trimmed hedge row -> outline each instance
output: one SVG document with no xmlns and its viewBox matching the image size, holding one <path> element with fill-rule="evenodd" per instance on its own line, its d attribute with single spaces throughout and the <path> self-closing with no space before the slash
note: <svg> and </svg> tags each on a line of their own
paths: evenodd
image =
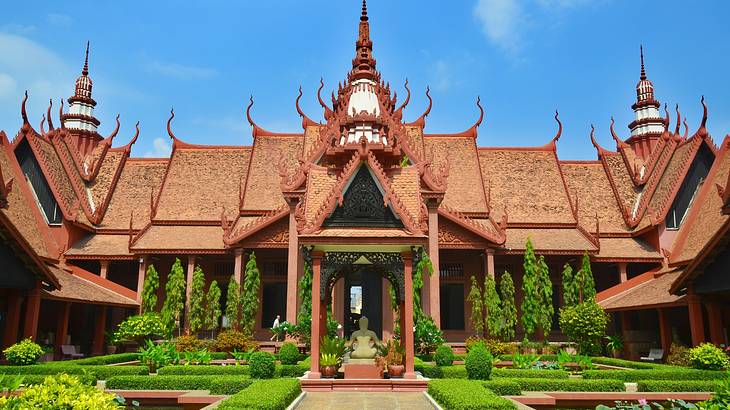
<svg viewBox="0 0 730 410">
<path fill-rule="evenodd" d="M 637 382 L 641 380 L 717 380 L 719 379 L 724 380 L 726 377 L 726 372 L 722 371 L 717 371 L 690 369 L 666 366 L 666 368 L 647 370 L 640 369 L 634 370 L 587 370 L 582 373 L 584 379 L 617 379 L 629 382 Z"/>
<path fill-rule="evenodd" d="M 220 365 L 173 365 L 166 366 L 158 370 L 158 375 L 249 375 L 250 369 L 249 365 L 228 365 L 224 366 Z M 303 376 L 305 372 L 309 370 L 309 366 L 297 365 L 276 365 L 275 377 L 299 377 Z"/>
<path fill-rule="evenodd" d="M 428 385 L 428 393 L 443 407 L 450 410 L 471 410 L 492 409 L 496 410 L 509 409 L 517 409 L 516 405 L 512 402 L 499 396 L 492 391 L 485 388 L 483 382 L 472 380 L 441 379 L 443 380 L 431 380 Z"/>
<path fill-rule="evenodd" d="M 620 392 L 625 391 L 625 386 L 623 381 L 619 380 L 602 379 L 598 380 L 572 379 L 549 379 L 527 378 L 502 379 L 518 383 L 522 391 L 566 391 L 605 392 Z"/>
<path fill-rule="evenodd" d="M 248 387 L 252 382 L 250 379 L 239 376 L 199 376 L 181 375 L 159 376 L 116 376 L 106 381 L 106 389 L 127 390 L 209 390 L 211 394 L 234 394 Z"/>
<path fill-rule="evenodd" d="M 49 375 L 31 374 L 24 374 L 22 382 L 25 386 L 32 385 L 41 384 Z M 97 380 L 94 374 L 79 374 L 73 376 L 78 377 L 82 384 L 95 385 Z"/>
<path fill-rule="evenodd" d="M 282 379 L 260 380 L 253 381 L 249 387 L 238 392 L 221 403 L 217 408 L 221 410 L 244 409 L 267 410 L 278 410 L 285 409 L 301 394 L 301 389 L 299 381 L 295 379 L 286 378 Z"/>
<path fill-rule="evenodd" d="M 511 378 L 530 378 L 553 379 L 569 379 L 569 372 L 562 370 L 544 370 L 522 369 L 500 368 L 495 368 L 492 372 L 492 377 Z"/>
<path fill-rule="evenodd" d="M 600 364 L 612 366 L 629 368 L 634 369 L 647 369 L 645 370 L 653 369 L 662 365 L 658 364 L 645 362 L 639 362 L 621 359 L 605 357 L 591 357 L 592 363 L 596 364 Z M 675 367 L 673 366 L 666 366 L 669 367 Z"/>
<path fill-rule="evenodd" d="M 484 381 L 483 383 L 485 387 L 493 392 L 498 395 L 521 395 L 522 391 L 520 384 L 516 381 L 508 379 L 491 379 L 493 380 Z"/>
<path fill-rule="evenodd" d="M 643 392 L 714 392 L 724 386 L 724 382 L 719 380 L 642 380 L 637 382 L 638 391 Z"/>
<path fill-rule="evenodd" d="M 130 375 L 145 375 L 149 373 L 147 367 L 141 366 L 117 366 L 95 365 L 86 365 L 82 366 L 75 364 L 40 364 L 42 365 L 19 366 L 0 366 L 0 374 L 48 375 L 53 375 L 61 373 L 65 373 L 71 375 L 82 375 L 87 374 L 95 379 L 105 380 L 113 376 Z"/>
<path fill-rule="evenodd" d="M 109 355 L 91 357 L 87 358 L 64 361 L 52 362 L 48 362 L 48 364 L 66 364 L 89 365 L 105 365 L 110 364 L 123 363 L 138 360 L 139 356 L 139 353 L 133 353 L 121 353 Z"/>
<path fill-rule="evenodd" d="M 420 372 L 424 377 L 438 379 L 467 379 L 468 377 L 465 366 L 463 365 L 440 366 L 424 364 L 420 365 L 414 366 L 415 370 Z"/>
</svg>

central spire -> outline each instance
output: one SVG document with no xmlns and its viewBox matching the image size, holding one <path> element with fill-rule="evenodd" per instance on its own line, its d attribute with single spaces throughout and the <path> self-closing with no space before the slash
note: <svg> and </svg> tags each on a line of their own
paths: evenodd
<svg viewBox="0 0 730 410">
<path fill-rule="evenodd" d="M 355 57 L 352 62 L 353 68 L 352 76 L 351 80 L 367 79 L 375 81 L 377 77 L 375 68 L 376 62 L 372 55 L 372 42 L 370 38 L 369 19 L 367 13 L 367 7 L 366 0 L 363 0 L 359 26 L 358 38 L 356 42 L 356 52 Z"/>
</svg>

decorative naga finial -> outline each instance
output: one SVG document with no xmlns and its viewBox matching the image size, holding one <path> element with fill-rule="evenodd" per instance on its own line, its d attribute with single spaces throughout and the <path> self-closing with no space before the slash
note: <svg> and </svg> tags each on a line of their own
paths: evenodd
<svg viewBox="0 0 730 410">
<path fill-rule="evenodd" d="M 555 115 L 554 117 L 558 124 L 558 130 L 556 134 L 552 140 L 552 143 L 556 143 L 559 139 L 561 136 L 563 130 L 563 126 L 561 120 L 560 122 L 558 110 L 555 111 Z"/>
<path fill-rule="evenodd" d="M 254 100 L 252 95 L 250 95 L 249 103 L 247 107 L 246 112 L 247 120 L 252 127 L 256 128 L 256 125 L 253 120 L 250 113 L 252 107 L 254 103 Z"/>
<path fill-rule="evenodd" d="M 401 105 L 396 111 L 402 113 L 403 109 L 406 107 L 410 100 L 411 94 L 411 92 L 408 86 L 408 79 L 406 78 L 405 82 L 404 87 L 407 91 L 407 95 L 405 100 Z"/>
<path fill-rule="evenodd" d="M 177 140 L 177 139 L 173 132 L 171 128 L 171 123 L 175 116 L 174 112 L 174 108 L 171 108 L 171 112 L 170 110 L 171 115 L 167 122 L 167 130 L 168 134 L 173 141 Z"/>
<path fill-rule="evenodd" d="M 317 124 L 313 121 L 304 113 L 299 104 L 300 100 L 301 99 L 303 94 L 301 85 L 299 88 L 299 93 L 296 99 L 295 106 L 296 104 L 296 109 L 298 113 L 302 119 L 302 127 L 306 129 L 306 127 L 311 125 L 315 125 Z"/>
<path fill-rule="evenodd" d="M 322 99 L 321 96 L 321 90 L 323 89 L 324 85 L 323 79 L 321 76 L 320 81 L 320 86 L 318 89 L 317 94 L 318 100 L 320 104 L 324 109 L 325 113 L 324 114 L 325 119 L 329 119 L 333 113 L 332 109 L 329 108 Z"/>
<path fill-rule="evenodd" d="M 679 135 L 680 128 L 681 122 L 681 114 L 680 112 L 678 102 L 675 107 L 675 108 L 677 115 L 677 119 L 675 127 L 675 132 L 674 130 L 675 135 Z"/>
<path fill-rule="evenodd" d="M 63 98 L 60 99 L 59 112 L 59 116 L 60 128 L 64 130 L 65 126 L 63 119 L 63 113 L 64 103 Z"/>
<path fill-rule="evenodd" d="M 629 148 L 630 146 L 625 142 L 618 137 L 615 131 L 614 127 L 615 123 L 614 118 L 612 115 L 611 117 L 610 132 L 617 145 L 617 149 L 625 148 Z"/>
<path fill-rule="evenodd" d="M 120 128 L 120 123 L 119 119 L 121 114 L 117 114 L 115 121 L 116 121 L 115 129 L 112 132 L 105 140 L 111 147 L 111 143 L 112 145 L 113 140 L 116 136 L 117 135 Z"/>
<path fill-rule="evenodd" d="M 603 152 L 603 150 L 598 143 L 595 138 L 595 128 L 593 124 L 591 124 L 591 128 L 590 137 L 592 145 L 599 151 L 599 153 Z"/>
<path fill-rule="evenodd" d="M 90 41 L 87 41 L 87 43 L 85 55 L 85 60 L 84 65 L 82 71 L 82 75 L 86 76 L 89 74 L 88 63 L 89 50 L 90 46 Z"/>
<path fill-rule="evenodd" d="M 28 98 L 28 94 L 27 89 L 24 94 L 24 97 L 22 101 L 21 108 L 21 114 L 23 121 L 24 125 L 28 124 L 29 126 L 29 122 L 26 110 L 26 103 Z"/>
<path fill-rule="evenodd" d="M 476 101 L 476 105 L 477 105 L 480 111 L 480 114 L 479 118 L 475 124 L 474 127 L 479 127 L 482 122 L 484 116 L 484 112 L 483 108 L 480 103 L 480 97 L 478 96 Z"/>
<path fill-rule="evenodd" d="M 708 108 L 705 102 L 704 95 L 701 98 L 701 103 L 703 107 L 703 115 L 700 127 L 701 130 L 705 129 L 708 116 Z"/>
<path fill-rule="evenodd" d="M 47 110 L 47 117 L 48 121 L 49 131 L 53 131 L 55 129 L 52 120 L 51 112 L 52 106 L 52 99 L 49 99 L 49 106 Z"/>
</svg>

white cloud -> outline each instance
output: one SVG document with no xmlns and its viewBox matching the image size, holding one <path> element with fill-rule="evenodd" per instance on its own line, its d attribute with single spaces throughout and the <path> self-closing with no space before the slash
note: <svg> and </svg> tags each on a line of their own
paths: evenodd
<svg viewBox="0 0 730 410">
<path fill-rule="evenodd" d="M 172 149 L 170 142 L 167 139 L 160 137 L 154 139 L 151 150 L 146 151 L 143 156 L 150 158 L 164 158 L 169 157 Z"/>
<path fill-rule="evenodd" d="M 0 32 L 11 33 L 21 35 L 26 35 L 35 32 L 37 28 L 33 25 L 24 25 L 16 23 L 8 23 L 0 26 Z"/>
<path fill-rule="evenodd" d="M 473 12 L 481 24 L 483 32 L 491 42 L 508 52 L 513 53 L 517 52 L 521 44 L 521 27 L 525 22 L 525 18 L 522 6 L 517 0 L 478 0 Z"/>
<path fill-rule="evenodd" d="M 16 81 L 9 75 L 4 73 L 0 73 L 0 99 L 10 97 L 16 94 Z"/>
<path fill-rule="evenodd" d="M 433 84 L 433 88 L 438 91 L 445 91 L 449 89 L 453 84 L 453 79 L 452 72 L 451 68 L 447 62 L 443 60 L 437 60 L 434 64 L 431 73 Z"/>
<path fill-rule="evenodd" d="M 65 14 L 54 13 L 46 14 L 46 20 L 51 24 L 58 26 L 65 27 L 69 27 L 73 23 L 73 19 L 69 16 Z"/>
<path fill-rule="evenodd" d="M 147 65 L 147 70 L 166 76 L 186 80 L 202 78 L 209 78 L 216 75 L 217 71 L 213 69 L 203 67 L 187 66 L 175 63 L 169 63 L 158 61 L 154 61 Z"/>
</svg>

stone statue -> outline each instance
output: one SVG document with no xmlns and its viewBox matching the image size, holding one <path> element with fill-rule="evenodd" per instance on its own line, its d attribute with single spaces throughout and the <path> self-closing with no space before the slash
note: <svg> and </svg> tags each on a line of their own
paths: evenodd
<svg viewBox="0 0 730 410">
<path fill-rule="evenodd" d="M 379 344 L 379 340 L 374 331 L 368 329 L 368 321 L 367 317 L 363 316 L 359 320 L 359 330 L 352 333 L 350 340 L 352 344 L 353 350 L 350 356 L 353 359 L 373 359 L 377 352 L 377 345 Z"/>
</svg>

